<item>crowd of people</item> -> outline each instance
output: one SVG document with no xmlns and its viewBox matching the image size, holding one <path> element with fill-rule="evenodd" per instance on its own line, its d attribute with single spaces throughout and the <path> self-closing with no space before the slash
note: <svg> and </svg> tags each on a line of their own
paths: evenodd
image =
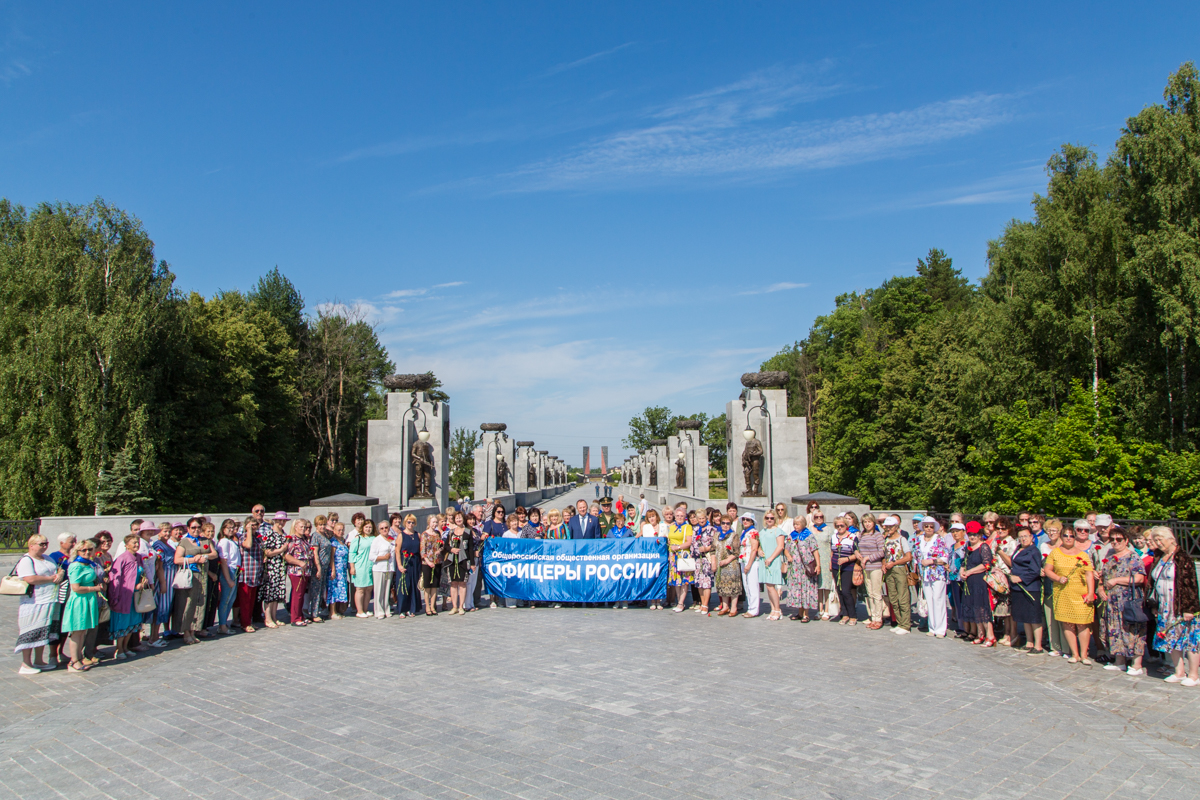
<svg viewBox="0 0 1200 800">
<path fill-rule="evenodd" d="M 665 539 L 668 552 L 667 593 L 637 605 L 716 617 L 758 618 L 765 592 L 768 620 L 825 621 L 856 627 L 865 600 L 864 628 L 906 635 L 915 629 L 985 647 L 1023 648 L 1031 656 L 1062 656 L 1072 664 L 1146 676 L 1151 658 L 1166 664 L 1167 682 L 1200 686 L 1200 602 L 1196 567 L 1168 526 L 1125 530 L 1105 514 L 1090 514 L 1069 524 L 1028 512 L 1011 518 L 988 512 L 980 522 L 951 514 L 946 527 L 933 515 L 914 515 L 909 532 L 899 517 L 844 512 L 829 522 L 816 502 L 791 517 L 784 502 L 765 512 L 761 521 L 729 502 L 725 508 L 649 507 L 644 497 L 631 504 L 608 497 L 559 509 L 517 508 L 512 513 L 489 501 L 428 516 L 419 532 L 416 516 L 395 514 L 378 523 L 358 513 L 346 525 L 336 514 L 294 519 L 281 510 L 268 519 L 261 504 L 245 519 L 216 522 L 201 515 L 175 522 L 134 521 L 118 544 L 107 530 L 85 540 L 63 532 L 52 552 L 47 538 L 35 533 L 9 577 L 26 583 L 18 614 L 19 672 L 29 675 L 58 668 L 84 673 L 106 656 L 119 661 L 177 639 L 187 646 L 211 637 L 287 625 L 301 628 L 349 616 L 379 619 L 466 614 L 482 607 L 538 606 L 487 594 L 481 576 L 483 544 L 490 537 L 589 539 L 641 536 Z"/>
</svg>

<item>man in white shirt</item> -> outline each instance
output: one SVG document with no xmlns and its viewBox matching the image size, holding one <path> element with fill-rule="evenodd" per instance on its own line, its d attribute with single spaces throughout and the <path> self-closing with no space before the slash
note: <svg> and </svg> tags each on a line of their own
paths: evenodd
<svg viewBox="0 0 1200 800">
<path fill-rule="evenodd" d="M 648 510 L 649 505 L 644 493 L 641 493 L 638 505 L 639 515 L 639 519 L 644 519 Z"/>
</svg>

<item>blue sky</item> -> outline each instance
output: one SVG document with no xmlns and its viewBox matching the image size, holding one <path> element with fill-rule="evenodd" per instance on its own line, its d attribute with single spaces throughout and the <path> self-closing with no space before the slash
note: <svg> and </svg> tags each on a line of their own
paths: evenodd
<svg viewBox="0 0 1200 800">
<path fill-rule="evenodd" d="M 447 384 L 455 426 L 495 420 L 577 465 L 582 444 L 619 450 L 629 417 L 650 404 L 716 415 L 739 390 L 738 376 L 805 333 L 838 294 L 913 272 L 917 258 L 940 246 L 971 279 L 985 272 L 986 245 L 1010 219 L 1028 217 L 1031 194 L 1044 188 L 1043 165 L 1061 142 L 1083 143 L 1107 153 L 1126 117 L 1160 98 L 1168 73 L 1200 54 L 1200 4 L 872 4 L 761 3 L 443 4 L 70 4 L 41 2 L 0 4 L 0 188 L 16 203 L 111 201 L 141 218 L 184 290 L 246 289 L 276 264 L 295 282 L 311 308 L 330 301 L 362 305 L 401 371 L 434 370 Z"/>
</svg>

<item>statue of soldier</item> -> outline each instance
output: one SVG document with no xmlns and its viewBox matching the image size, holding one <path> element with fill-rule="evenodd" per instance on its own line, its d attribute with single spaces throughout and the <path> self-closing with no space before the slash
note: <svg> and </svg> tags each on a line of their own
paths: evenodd
<svg viewBox="0 0 1200 800">
<path fill-rule="evenodd" d="M 686 488 L 686 469 L 684 457 L 682 455 L 676 459 L 676 483 L 675 488 Z"/>
<path fill-rule="evenodd" d="M 651 461 L 648 467 L 648 485 L 651 486 L 657 487 L 657 467 L 655 461 Z"/>
<path fill-rule="evenodd" d="M 537 473 L 536 466 L 531 462 L 528 467 L 527 475 L 528 487 L 529 489 L 533 489 L 537 487 Z"/>
<path fill-rule="evenodd" d="M 419 440 L 414 442 L 411 451 L 411 462 L 413 470 L 414 486 L 415 493 L 412 497 L 421 498 L 432 498 L 431 490 L 434 466 L 433 461 L 433 449 L 431 444 Z"/>
<path fill-rule="evenodd" d="M 742 454 L 742 464 L 746 489 L 745 496 L 762 496 L 762 473 L 763 449 L 760 441 L 756 438 L 748 440 Z"/>
<path fill-rule="evenodd" d="M 496 474 L 496 485 L 497 491 L 511 491 L 509 483 L 509 469 L 502 453 L 497 461 Z"/>
</svg>

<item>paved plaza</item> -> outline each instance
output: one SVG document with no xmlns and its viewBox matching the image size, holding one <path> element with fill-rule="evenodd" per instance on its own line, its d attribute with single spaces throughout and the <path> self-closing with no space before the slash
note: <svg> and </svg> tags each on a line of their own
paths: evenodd
<svg viewBox="0 0 1200 800">
<path fill-rule="evenodd" d="M 1142 679 L 915 635 L 904 637 L 823 623 L 709 618 L 666 611 L 540 608 L 484 610 L 461 617 L 338 621 L 302 629 L 264 630 L 149 654 L 119 665 L 107 661 L 84 676 L 58 672 L 19 678 L 15 656 L 0 678 L 6 702 L 0 707 L 0 797 L 9 798 L 358 798 L 475 797 L 498 798 L 839 798 L 1196 797 L 1199 691 Z M 15 601 L 4 597 L 0 610 L 6 631 L 15 631 Z"/>
</svg>

